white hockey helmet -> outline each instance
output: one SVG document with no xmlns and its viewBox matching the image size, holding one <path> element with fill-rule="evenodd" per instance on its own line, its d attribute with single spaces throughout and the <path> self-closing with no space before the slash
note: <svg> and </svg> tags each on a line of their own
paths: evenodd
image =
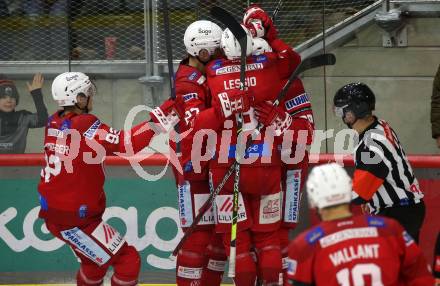
<svg viewBox="0 0 440 286">
<path fill-rule="evenodd" d="M 198 56 L 201 49 L 206 49 L 210 55 L 213 55 L 215 50 L 220 47 L 220 43 L 222 32 L 221 28 L 216 24 L 210 21 L 206 20 L 200 20 L 194 22 L 188 26 L 185 32 L 184 37 L 184 44 L 186 48 L 187 53 L 193 56 Z"/>
<path fill-rule="evenodd" d="M 270 46 L 267 41 L 262 38 L 253 38 L 252 41 L 252 55 L 260 55 L 267 52 L 272 52 L 272 48 Z"/>
<path fill-rule="evenodd" d="M 57 101 L 59 106 L 74 106 L 77 102 L 77 95 L 82 94 L 89 97 L 95 94 L 96 90 L 94 84 L 90 80 L 88 76 L 83 73 L 79 72 L 66 72 L 57 76 L 54 80 L 52 84 L 52 95 L 55 101 Z"/>
<path fill-rule="evenodd" d="M 228 28 L 223 31 L 221 38 L 221 46 L 227 59 L 231 60 L 235 59 L 239 59 L 241 56 L 241 48 L 240 44 L 231 31 Z M 242 24 L 242 26 L 246 33 L 247 37 L 247 41 L 246 54 L 247 56 L 251 55 L 252 51 L 252 38 L 251 34 L 247 28 L 245 28 Z"/>
<path fill-rule="evenodd" d="M 308 178 L 306 185 L 309 202 L 311 207 L 316 207 L 320 209 L 341 204 L 350 203 L 351 199 L 352 186 L 351 179 L 343 167 L 336 163 L 332 163 L 328 164 L 322 165 L 313 168 Z"/>
</svg>

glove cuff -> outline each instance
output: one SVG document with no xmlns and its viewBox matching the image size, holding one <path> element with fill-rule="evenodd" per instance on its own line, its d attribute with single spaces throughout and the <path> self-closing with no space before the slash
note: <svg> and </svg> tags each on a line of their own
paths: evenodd
<svg viewBox="0 0 440 286">
<path fill-rule="evenodd" d="M 161 128 L 161 132 L 166 133 L 170 131 L 179 121 L 180 119 L 177 113 L 173 110 L 170 111 L 168 115 L 165 115 L 163 111 L 158 107 L 154 108 L 150 114 L 150 115 L 154 122 L 158 123 L 159 124 Z"/>
<path fill-rule="evenodd" d="M 275 130 L 275 135 L 277 136 L 281 136 L 287 129 L 288 131 L 292 123 L 292 117 L 287 113 L 285 113 L 285 117 L 284 120 L 279 117 L 272 123 L 274 124 L 272 124 Z"/>
</svg>

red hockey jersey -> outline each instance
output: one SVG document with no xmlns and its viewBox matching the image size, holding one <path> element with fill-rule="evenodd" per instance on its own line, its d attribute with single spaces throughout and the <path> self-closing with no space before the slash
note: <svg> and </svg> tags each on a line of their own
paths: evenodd
<svg viewBox="0 0 440 286">
<path fill-rule="evenodd" d="M 184 120 L 180 120 L 178 130 L 181 135 L 180 140 L 180 154 L 179 161 L 184 172 L 183 177 L 187 180 L 208 180 L 207 173 L 207 169 L 208 161 L 196 160 L 196 164 L 201 163 L 200 168 L 194 168 L 191 158 L 193 148 L 195 150 L 194 156 L 205 154 L 205 143 L 201 140 L 194 141 L 194 137 L 195 133 L 193 129 L 192 122 L 193 118 L 200 112 L 209 107 L 211 99 L 209 94 L 205 76 L 197 69 L 188 65 L 188 58 L 180 64 L 175 76 L 176 103 L 182 106 L 185 112 Z M 170 140 L 170 147 L 176 152 L 176 145 L 175 140 Z"/>
<path fill-rule="evenodd" d="M 70 112 L 63 117 L 61 111 L 50 116 L 45 130 L 44 151 L 46 166 L 42 168 L 40 182 L 38 186 L 41 208 L 39 216 L 53 223 L 72 226 L 84 225 L 95 219 L 100 218 L 105 209 L 106 198 L 103 188 L 105 177 L 103 162 L 106 155 L 118 152 L 129 155 L 133 155 L 147 146 L 155 133 L 144 122 L 136 126 L 128 132 L 119 131 L 101 122 L 96 116 L 89 114 L 78 115 Z"/>
<path fill-rule="evenodd" d="M 388 218 L 363 215 L 344 219 L 324 222 L 313 228 L 300 234 L 289 246 L 288 277 L 292 285 L 339 286 L 355 286 L 362 285 L 385 286 L 405 285 L 410 286 L 426 286 L 433 285 L 434 281 L 422 252 L 415 242 L 397 222 Z"/>
</svg>

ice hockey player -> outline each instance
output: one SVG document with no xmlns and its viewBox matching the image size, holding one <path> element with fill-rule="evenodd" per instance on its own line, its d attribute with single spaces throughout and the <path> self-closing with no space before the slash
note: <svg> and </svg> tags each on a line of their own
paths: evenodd
<svg viewBox="0 0 440 286">
<path fill-rule="evenodd" d="M 375 96 L 371 89 L 364 83 L 351 83 L 344 86 L 337 91 L 334 97 L 335 112 L 349 128 L 354 129 L 359 136 L 357 145 L 354 152 L 355 170 L 353 177 L 354 203 L 365 204 L 372 214 L 382 215 L 396 219 L 418 243 L 419 235 L 425 216 L 425 206 L 423 200 L 423 194 L 406 155 L 395 132 L 386 121 L 377 118 L 371 113 L 375 108 Z"/>
<path fill-rule="evenodd" d="M 208 173 L 208 161 L 204 161 L 200 169 L 193 169 L 192 152 L 200 149 L 200 154 L 205 152 L 205 141 L 199 144 L 199 140 L 194 141 L 195 132 L 192 132 L 192 122 L 195 115 L 209 107 L 211 102 L 205 75 L 205 65 L 211 60 L 221 55 L 220 43 L 222 31 L 218 25 L 210 21 L 202 20 L 194 22 L 187 27 L 184 36 L 184 42 L 188 56 L 180 64 L 175 76 L 176 102 L 185 112 L 185 118 L 179 122 L 179 134 L 185 134 L 180 143 L 180 163 L 183 168 L 183 175 L 175 170 L 178 195 L 178 205 L 181 228 L 185 231 L 193 224 L 195 215 L 208 197 L 210 192 Z M 214 213 L 210 209 L 203 217 L 201 223 L 192 227 L 196 228 L 178 252 L 176 270 L 176 281 L 179 286 L 207 285 L 212 286 L 220 285 L 227 259 L 220 236 L 216 235 L 214 231 Z M 176 150 L 176 144 L 170 146 Z"/>
<path fill-rule="evenodd" d="M 117 152 L 127 154 L 135 153 L 147 146 L 154 135 L 159 132 L 168 132 L 178 121 L 182 114 L 174 105 L 173 100 L 168 100 L 150 113 L 151 119 L 158 124 L 153 128 L 149 128 L 149 122 L 145 121 L 127 131 L 118 131 L 100 121 L 96 116 L 89 114 L 93 106 L 93 100 L 96 90 L 94 85 L 85 74 L 78 72 L 69 72 L 58 75 L 54 80 L 52 86 L 52 96 L 62 109 L 49 117 L 45 131 L 44 150 L 46 165 L 41 172 L 41 178 L 38 189 L 41 208 L 39 216 L 44 219 L 48 230 L 55 236 L 69 245 L 79 259 L 80 267 L 76 276 L 78 286 L 93 286 L 103 285 L 103 279 L 109 267 L 113 267 L 114 273 L 111 279 L 111 286 L 124 286 L 137 285 L 140 266 L 140 256 L 133 246 L 128 245 L 123 236 L 114 228 L 101 219 L 106 205 L 106 200 L 103 188 L 105 178 L 103 163 L 105 156 Z M 132 142 L 129 148 L 128 138 Z"/>
<path fill-rule="evenodd" d="M 335 163 L 315 167 L 310 173 L 306 185 L 310 206 L 316 208 L 322 221 L 319 225 L 305 231 L 295 238 L 289 246 L 288 271 L 289 285 L 304 286 L 377 285 L 389 286 L 394 285 L 421 286 L 434 285 L 434 279 L 420 249 L 412 238 L 397 221 L 386 217 L 366 215 L 353 216 L 350 209 L 352 186 L 350 178 L 344 169 Z"/>
<path fill-rule="evenodd" d="M 301 197 L 301 191 L 303 188 L 308 170 L 308 152 L 306 147 L 311 144 L 313 136 L 314 124 L 312 108 L 308 95 L 305 91 L 301 80 L 298 77 L 292 84 L 286 96 L 280 103 L 280 107 L 275 108 L 268 104 L 262 106 L 267 114 L 284 114 L 286 111 L 293 119 L 292 123 L 295 133 L 289 136 L 287 132 L 283 137 L 284 142 L 280 142 L 277 148 L 283 152 L 283 165 L 282 181 L 283 189 L 282 224 L 279 230 L 283 261 L 283 277 L 286 282 L 287 276 L 287 266 L 286 262 L 287 254 L 287 249 L 289 242 L 289 232 L 296 227 L 298 222 Z M 249 30 L 253 31 L 253 55 L 257 56 L 267 52 L 276 52 L 279 58 L 278 63 L 280 73 L 283 77 L 283 86 L 293 70 L 298 66 L 301 61 L 301 56 L 277 37 L 277 30 L 268 14 L 257 5 L 251 5 L 246 11 L 243 18 L 243 23 Z M 289 139 L 292 144 L 283 146 Z M 287 58 L 292 62 L 285 62 Z M 259 107 L 256 112 L 260 112 Z"/>
<path fill-rule="evenodd" d="M 270 131 L 270 136 L 265 140 L 262 135 L 246 150 L 240 173 L 240 188 L 238 222 L 236 270 L 236 275 L 234 281 L 237 285 L 254 285 L 256 278 L 256 265 L 250 252 L 251 244 L 258 250 L 258 260 L 265 285 L 278 285 L 281 274 L 281 254 L 279 240 L 277 231 L 281 222 L 281 191 L 280 187 L 281 175 L 280 155 L 272 141 L 275 134 L 281 135 L 285 129 L 274 127 Z M 214 188 L 218 185 L 228 169 L 234 161 L 237 142 L 237 132 L 234 115 L 243 112 L 243 132 L 247 134 L 252 133 L 258 124 L 251 104 L 275 99 L 282 83 L 276 65 L 277 55 L 269 53 L 260 57 L 248 57 L 247 62 L 246 80 L 247 90 L 239 91 L 240 59 L 241 50 L 238 42 L 227 28 L 223 33 L 221 44 L 227 59 L 220 59 L 210 62 L 206 68 L 208 83 L 212 97 L 212 107 L 200 112 L 194 119 L 195 130 L 210 129 L 217 132 L 217 143 L 215 155 L 215 160 L 210 161 L 210 169 Z M 216 199 L 217 220 L 216 231 L 223 234 L 223 240 L 228 255 L 229 251 L 232 205 L 233 180 L 229 179 Z M 246 50 L 248 56 L 252 53 L 252 37 L 247 30 L 248 43 Z M 287 124 L 291 119 L 285 118 Z"/>
</svg>

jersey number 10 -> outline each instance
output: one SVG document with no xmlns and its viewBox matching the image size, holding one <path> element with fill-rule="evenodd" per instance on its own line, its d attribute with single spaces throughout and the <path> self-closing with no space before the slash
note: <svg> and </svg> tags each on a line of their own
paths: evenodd
<svg viewBox="0 0 440 286">
<path fill-rule="evenodd" d="M 381 276 L 381 270 L 376 264 L 370 263 L 366 264 L 358 264 L 351 269 L 351 271 L 347 268 L 341 269 L 336 275 L 338 283 L 342 286 L 365 286 L 364 275 L 371 275 L 371 286 L 384 286 Z M 351 274 L 353 285 L 350 284 L 350 274 Z"/>
</svg>

